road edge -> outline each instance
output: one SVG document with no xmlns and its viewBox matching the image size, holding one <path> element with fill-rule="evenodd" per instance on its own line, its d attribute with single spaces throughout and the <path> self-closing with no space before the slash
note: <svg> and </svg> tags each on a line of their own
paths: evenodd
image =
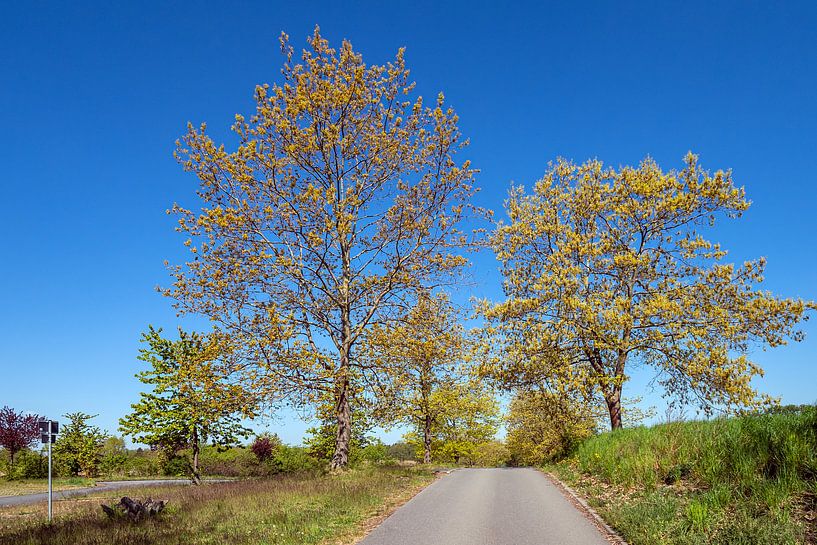
<svg viewBox="0 0 817 545">
<path fill-rule="evenodd" d="M 329 541 L 326 543 L 334 543 L 346 545 L 357 545 L 361 542 L 375 529 L 400 508 L 429 487 L 436 483 L 442 477 L 452 471 L 442 471 L 432 470 L 433 479 L 427 483 L 422 484 L 392 495 L 378 508 L 376 512 L 369 517 L 363 520 L 358 526 L 357 531 L 353 535 L 347 536 L 341 540 Z"/>
<path fill-rule="evenodd" d="M 609 542 L 614 545 L 628 545 L 627 541 L 617 532 L 610 526 L 606 522 L 580 495 L 551 472 L 540 470 L 562 494 L 582 512 L 602 533 Z"/>
</svg>

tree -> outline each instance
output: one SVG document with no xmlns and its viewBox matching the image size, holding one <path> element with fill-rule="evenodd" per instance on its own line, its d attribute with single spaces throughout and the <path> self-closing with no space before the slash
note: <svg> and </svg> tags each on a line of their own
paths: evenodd
<svg viewBox="0 0 817 545">
<path fill-rule="evenodd" d="M 592 435 L 595 431 L 598 414 L 596 406 L 545 391 L 530 390 L 519 392 L 511 402 L 506 420 L 507 426 L 506 443 L 515 464 L 540 466 L 545 463 L 558 460 L 570 455 L 580 442 Z"/>
<path fill-rule="evenodd" d="M 333 467 L 332 461 L 336 450 L 337 429 L 334 403 L 331 399 L 318 403 L 317 412 L 317 424 L 307 429 L 304 444 L 309 455 L 314 459 L 321 462 L 328 462 Z M 350 405 L 350 414 L 355 423 L 350 440 L 347 456 L 347 462 L 353 464 L 359 461 L 361 452 L 370 442 L 372 438 L 367 435 L 373 426 L 369 406 L 361 404 L 358 399 L 352 398 Z"/>
<path fill-rule="evenodd" d="M 464 145 L 453 110 L 445 107 L 442 93 L 433 107 L 426 107 L 421 97 L 409 101 L 413 88 L 401 48 L 393 63 L 367 66 L 346 40 L 338 51 L 332 49 L 316 28 L 300 64 L 292 64 L 293 49 L 284 34 L 280 40 L 287 59 L 282 70 L 284 85 L 255 87 L 256 113 L 247 120 L 238 114 L 233 129 L 240 142 L 232 153 L 208 137 L 205 125 L 190 127 L 176 150 L 179 161 L 199 178 L 202 207 L 199 211 L 173 206 L 194 258 L 183 266 L 173 267 L 175 282 L 165 293 L 175 298 L 178 311 L 206 314 L 241 345 L 255 386 L 273 400 L 284 399 L 295 405 L 313 404 L 329 394 L 335 403 L 336 436 L 332 467 L 345 467 L 352 433 L 350 398 L 365 387 L 368 370 L 357 362 L 354 349 L 367 327 L 390 320 L 405 294 L 419 287 L 450 283 L 467 263 L 460 250 L 467 241 L 459 226 L 469 214 L 473 172 L 467 162 L 455 163 L 455 152 Z"/>
<path fill-rule="evenodd" d="M 263 462 L 272 459 L 273 457 L 280 448 L 282 443 L 279 437 L 275 434 L 264 433 L 257 436 L 250 448 L 254 455 L 255 455 L 259 462 Z"/>
<path fill-rule="evenodd" d="M 470 381 L 465 383 L 453 383 L 442 385 L 431 393 L 431 405 L 446 408 L 435 421 L 432 429 L 431 452 L 432 459 L 470 465 L 476 463 L 479 446 L 492 441 L 498 429 L 500 418 L 499 406 L 492 394 L 477 381 Z M 409 442 L 421 445 L 423 440 L 416 430 L 406 434 L 405 439 Z"/>
<path fill-rule="evenodd" d="M 431 445 L 434 427 L 449 408 L 444 404 L 434 402 L 445 400 L 440 396 L 434 395 L 438 388 L 461 379 L 457 374 L 457 366 L 461 361 L 463 342 L 463 328 L 458 322 L 458 315 L 445 294 L 432 295 L 426 291 L 420 291 L 415 304 L 398 323 L 375 326 L 366 334 L 362 359 L 375 368 L 383 371 L 383 375 L 388 381 L 381 395 L 381 419 L 390 424 L 403 423 L 416 428 L 423 445 L 423 463 L 431 462 Z"/>
<path fill-rule="evenodd" d="M 98 427 L 90 425 L 88 421 L 98 415 L 91 415 L 81 412 L 76 412 L 63 415 L 68 419 L 68 423 L 62 427 L 61 432 L 53 448 L 53 455 L 58 474 L 76 476 L 82 474 L 89 477 L 96 476 L 103 457 L 103 447 L 109 435 Z"/>
<path fill-rule="evenodd" d="M 621 391 L 631 365 L 645 365 L 655 368 L 668 394 L 683 402 L 695 399 L 706 411 L 718 406 L 729 408 L 751 407 L 771 401 L 767 396 L 758 396 L 750 381 L 764 372 L 746 354 L 752 345 L 777 346 L 803 337 L 794 327 L 815 304 L 797 299 L 780 299 L 756 287 L 763 279 L 765 260 L 748 261 L 739 266 L 723 263 L 726 251 L 697 232 L 701 225 L 713 225 L 717 217 L 738 218 L 749 206 L 742 189 L 734 187 L 731 172 L 708 173 L 699 167 L 697 157 L 689 153 L 681 170 L 664 173 L 653 160 L 647 158 L 638 167 L 606 168 L 596 159 L 579 166 L 563 160 L 553 163 L 529 195 L 522 187 L 513 187 L 506 205 L 509 221 L 498 225 L 491 242 L 502 265 L 507 300 L 495 305 L 486 303 L 481 307 L 490 325 L 486 329 L 498 349 L 482 366 L 483 374 L 508 387 L 535 383 L 548 385 L 558 393 L 577 389 L 586 397 L 599 392 L 605 401 L 613 430 L 621 427 Z"/>
<path fill-rule="evenodd" d="M 13 469 L 15 455 L 20 451 L 31 446 L 40 436 L 38 424 L 40 417 L 36 415 L 30 415 L 19 412 L 5 405 L 0 411 L 0 444 L 9 454 L 10 467 Z"/>
<path fill-rule="evenodd" d="M 254 405 L 252 397 L 243 389 L 242 385 L 231 381 L 235 372 L 230 346 L 221 335 L 214 333 L 207 335 L 185 332 L 179 329 L 179 339 L 175 341 L 163 338 L 160 330 L 151 326 L 141 339 L 148 347 L 140 349 L 139 359 L 149 364 L 150 368 L 135 375 L 142 383 L 152 386 L 152 392 L 143 392 L 138 403 L 131 405 L 133 412 L 120 419 L 120 430 L 140 442 L 161 447 L 171 452 L 176 452 L 184 447 L 192 450 L 192 461 L 189 468 L 194 485 L 200 483 L 199 458 L 201 444 L 211 440 L 213 445 L 226 447 L 237 443 L 239 438 L 248 436 L 251 431 L 241 424 L 241 417 L 254 417 Z"/>
</svg>

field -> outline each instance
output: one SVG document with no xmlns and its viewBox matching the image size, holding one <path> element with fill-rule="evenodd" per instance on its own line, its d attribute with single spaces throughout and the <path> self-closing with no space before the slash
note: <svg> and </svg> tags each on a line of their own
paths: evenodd
<svg viewBox="0 0 817 545">
<path fill-rule="evenodd" d="M 662 424 L 651 428 L 627 429 L 594 437 L 581 446 L 575 456 L 551 468 L 561 479 L 578 490 L 623 537 L 633 545 L 688 544 L 792 544 L 817 543 L 817 410 L 813 407 L 788 414 L 753 415 L 730 419 Z"/>
<path fill-rule="evenodd" d="M 45 505 L 0 509 L 0 543 L 71 545 L 107 544 L 130 545 L 175 544 L 212 545 L 228 543 L 232 545 L 350 543 L 368 527 L 434 479 L 432 472 L 415 469 L 369 467 L 334 475 L 290 475 L 267 479 L 203 485 L 199 487 L 170 487 L 140 488 L 130 493 L 133 497 L 169 500 L 168 508 L 155 520 L 133 523 L 126 520 L 108 520 L 99 508 L 100 502 L 115 501 L 129 492 L 121 490 L 113 494 L 97 494 L 81 499 L 61 501 L 55 504 L 55 524 L 49 525 L 44 522 Z"/>
</svg>

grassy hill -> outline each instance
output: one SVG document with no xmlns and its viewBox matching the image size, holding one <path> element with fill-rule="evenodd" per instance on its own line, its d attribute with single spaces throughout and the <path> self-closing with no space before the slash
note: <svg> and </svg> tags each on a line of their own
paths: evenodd
<svg viewBox="0 0 817 545">
<path fill-rule="evenodd" d="M 585 495 L 593 506 L 633 545 L 680 544 L 786 544 L 817 543 L 817 407 L 803 407 L 785 412 L 706 421 L 681 422 L 622 430 L 597 436 L 583 443 L 575 455 L 553 468 L 558 475 Z"/>
</svg>

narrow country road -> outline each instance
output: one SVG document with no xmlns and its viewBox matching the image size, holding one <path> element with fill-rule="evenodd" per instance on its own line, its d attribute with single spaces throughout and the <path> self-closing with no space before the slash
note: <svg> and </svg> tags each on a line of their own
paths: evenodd
<svg viewBox="0 0 817 545">
<path fill-rule="evenodd" d="M 160 480 L 146 480 L 98 482 L 96 486 L 83 488 L 70 489 L 53 493 L 53 499 L 56 500 L 79 496 L 91 493 L 102 492 L 126 488 L 145 486 L 184 485 L 190 484 L 190 479 L 162 479 Z M 47 492 L 42 493 L 8 496 L 0 496 L 0 507 L 27 505 L 47 501 Z"/>
<path fill-rule="evenodd" d="M 365 538 L 359 545 L 609 545 L 608 541 L 590 521 L 583 516 L 543 474 L 533 469 L 516 468 L 512 469 L 463 469 L 454 471 L 432 484 L 395 512 Z"/>
</svg>

